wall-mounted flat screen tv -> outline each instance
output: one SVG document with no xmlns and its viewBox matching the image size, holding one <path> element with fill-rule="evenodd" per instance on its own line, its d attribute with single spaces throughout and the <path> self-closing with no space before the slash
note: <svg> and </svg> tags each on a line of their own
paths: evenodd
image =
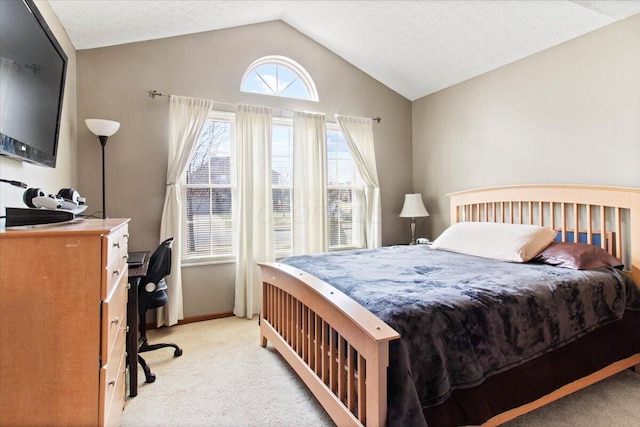
<svg viewBox="0 0 640 427">
<path fill-rule="evenodd" d="M 55 168 L 67 62 L 67 56 L 56 39 L 32 0 L 0 0 L 0 154 Z"/>
</svg>

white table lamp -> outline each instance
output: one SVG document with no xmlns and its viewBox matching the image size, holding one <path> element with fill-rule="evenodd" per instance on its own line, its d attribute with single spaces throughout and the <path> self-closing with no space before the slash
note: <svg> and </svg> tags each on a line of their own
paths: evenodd
<svg viewBox="0 0 640 427">
<path fill-rule="evenodd" d="M 405 198 L 403 207 L 399 216 L 402 217 L 411 217 L 411 240 L 410 245 L 415 245 L 415 218 L 420 217 L 425 217 L 429 216 L 429 214 L 425 207 L 421 197 L 421 193 L 416 193 L 412 194 L 405 194 Z"/>
</svg>

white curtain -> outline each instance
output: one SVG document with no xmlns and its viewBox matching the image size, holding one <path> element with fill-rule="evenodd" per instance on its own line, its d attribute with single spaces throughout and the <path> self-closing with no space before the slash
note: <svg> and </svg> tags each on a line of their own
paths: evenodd
<svg viewBox="0 0 640 427">
<path fill-rule="evenodd" d="M 234 315 L 250 318 L 260 310 L 262 289 L 260 271 L 256 263 L 274 260 L 273 249 L 272 188 L 271 151 L 272 116 L 270 108 L 245 105 L 238 105 L 236 109 L 236 148 L 238 200 L 236 218 L 238 231 L 236 273 Z"/>
<path fill-rule="evenodd" d="M 311 254 L 324 252 L 328 251 L 327 234 L 327 183 L 326 152 L 327 148 L 325 116 L 322 114 L 295 112 L 294 116 L 293 181 L 293 254 Z"/>
<path fill-rule="evenodd" d="M 366 218 L 365 229 L 366 247 L 371 248 L 380 247 L 382 234 L 381 205 L 380 189 L 377 171 L 371 118 L 350 117 L 335 115 L 341 128 L 352 155 L 364 182 L 365 188 Z"/>
<path fill-rule="evenodd" d="M 171 274 L 166 278 L 168 299 L 167 304 L 157 310 L 157 324 L 170 326 L 175 324 L 183 318 L 183 304 L 181 270 L 181 192 L 179 181 L 187 166 L 198 138 L 213 106 L 214 101 L 171 95 L 170 100 L 168 167 L 165 199 L 161 223 L 160 242 L 170 237 L 174 238 L 172 249 L 172 263 Z"/>
</svg>

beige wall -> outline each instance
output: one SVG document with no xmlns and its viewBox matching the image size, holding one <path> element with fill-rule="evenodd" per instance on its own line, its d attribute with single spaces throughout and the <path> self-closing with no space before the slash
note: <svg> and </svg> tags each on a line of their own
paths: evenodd
<svg viewBox="0 0 640 427">
<path fill-rule="evenodd" d="M 474 187 L 526 183 L 573 183 L 640 187 L 640 16 L 633 17 L 426 97 L 413 104 L 280 21 L 226 30 L 77 52 L 78 103 L 76 115 L 76 52 L 47 2 L 35 2 L 69 57 L 57 165 L 52 169 L 0 157 L 0 178 L 20 180 L 49 192 L 72 185 L 89 198 L 90 211 L 101 209 L 100 145 L 83 124 L 85 118 L 107 118 L 120 121 L 123 127 L 107 143 L 107 211 L 111 217 L 131 217 L 131 250 L 151 249 L 157 245 L 166 170 L 167 98 L 148 99 L 146 90 L 209 98 L 228 103 L 244 102 L 282 108 L 366 116 L 382 116 L 382 123 L 373 125 L 382 191 L 384 245 L 408 241 L 408 223 L 398 218 L 404 192 L 420 191 L 432 216 L 418 220 L 418 235 L 436 237 L 449 223 L 446 193 Z M 300 63 L 312 74 L 320 93 L 320 103 L 296 101 L 240 93 L 238 89 L 243 71 L 254 60 L 267 54 L 287 55 Z M 233 264 L 185 268 L 185 316 L 231 311 L 233 303 Z M 22 190 L 4 184 L 0 189 L 0 212 L 7 206 L 22 206 Z M 413 177 L 410 170 L 413 140 Z"/>
<path fill-rule="evenodd" d="M 76 154 L 77 150 L 76 141 L 76 52 L 59 21 L 46 1 L 35 1 L 36 5 L 62 47 L 68 56 L 67 71 L 56 166 L 55 168 L 40 166 L 12 159 L 4 156 L 0 156 L 0 178 L 21 181 L 26 183 L 31 187 L 37 187 L 48 193 L 57 193 L 60 188 L 75 187 L 77 182 Z M 22 202 L 23 189 L 5 184 L 0 184 L 0 215 L 4 215 L 4 207 L 26 207 Z M 0 219 L 0 226 L 4 226 L 4 221 Z"/>
<path fill-rule="evenodd" d="M 448 224 L 448 202 L 446 193 L 478 187 L 535 183 L 593 184 L 640 187 L 640 15 L 637 15 L 423 98 L 413 102 L 413 178 L 416 191 L 422 192 L 431 217 L 419 221 L 420 234 L 436 237 Z"/>
<path fill-rule="evenodd" d="M 334 114 L 382 117 L 382 122 L 374 125 L 378 171 L 381 183 L 383 218 L 383 243 L 388 244 L 407 241 L 409 237 L 408 222 L 398 219 L 404 192 L 411 192 L 411 103 L 402 97 L 287 25 L 279 21 L 217 31 L 78 52 L 78 122 L 83 123 L 85 118 L 104 118 L 121 121 L 121 128 L 108 142 L 106 148 L 107 178 L 107 212 L 112 217 L 131 217 L 131 250 L 153 249 L 157 246 L 166 179 L 168 115 L 168 98 L 149 99 L 147 91 L 153 89 L 166 93 L 213 99 L 225 103 L 246 103 L 271 106 L 278 109 L 296 109 L 326 113 L 329 121 Z M 273 97 L 240 93 L 239 86 L 245 69 L 257 58 L 275 54 L 287 56 L 304 66 L 315 81 L 321 102 L 285 100 Z M 232 311 L 233 305 L 233 264 L 183 268 L 185 317 Z M 101 202 L 100 146 L 84 125 L 79 125 L 78 164 L 79 190 L 89 197 L 89 204 L 98 209 Z"/>
</svg>

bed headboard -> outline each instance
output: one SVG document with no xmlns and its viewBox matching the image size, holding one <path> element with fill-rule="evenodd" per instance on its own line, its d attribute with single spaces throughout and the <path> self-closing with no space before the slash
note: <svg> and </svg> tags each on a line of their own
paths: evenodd
<svg viewBox="0 0 640 427">
<path fill-rule="evenodd" d="M 591 244 L 597 244 L 621 260 L 636 282 L 640 285 L 640 188 L 633 188 L 575 185 L 519 185 L 515 186 L 492 187 L 465 191 L 448 194 L 450 198 L 450 224 L 464 221 L 497 222 L 523 224 L 535 224 L 558 229 L 561 241 L 584 241 Z"/>
</svg>

